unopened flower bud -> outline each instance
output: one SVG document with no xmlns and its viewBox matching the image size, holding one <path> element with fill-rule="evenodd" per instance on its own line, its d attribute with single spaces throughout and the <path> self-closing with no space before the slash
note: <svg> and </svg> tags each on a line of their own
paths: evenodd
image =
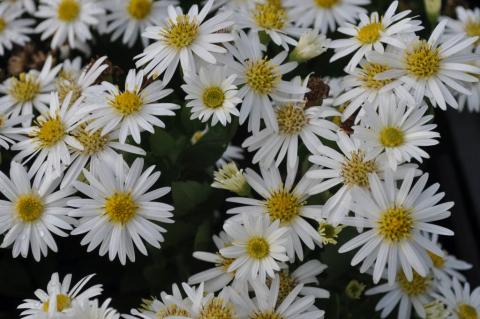
<svg viewBox="0 0 480 319">
<path fill-rule="evenodd" d="M 296 47 L 292 52 L 290 56 L 291 60 L 299 62 L 304 62 L 314 58 L 322 54 L 327 50 L 331 40 L 325 37 L 325 35 L 321 34 L 314 30 L 311 30 L 304 33 L 300 38 Z"/>
<path fill-rule="evenodd" d="M 250 188 L 243 173 L 243 170 L 239 170 L 234 162 L 230 162 L 225 164 L 219 169 L 214 173 L 214 182 L 211 186 L 215 188 L 224 189 L 228 190 L 235 193 L 240 196 L 248 196 L 250 193 Z"/>
</svg>

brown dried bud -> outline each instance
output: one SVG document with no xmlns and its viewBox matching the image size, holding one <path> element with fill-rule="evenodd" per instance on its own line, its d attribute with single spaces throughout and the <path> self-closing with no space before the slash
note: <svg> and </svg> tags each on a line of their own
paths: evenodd
<svg viewBox="0 0 480 319">
<path fill-rule="evenodd" d="M 26 72 L 31 69 L 35 69 L 40 70 L 43 66 L 47 58 L 48 54 L 44 52 L 39 50 L 32 44 L 29 43 L 24 46 L 14 51 L 14 52 L 8 60 L 7 69 L 9 76 L 19 76 L 17 75 L 23 72 Z M 55 60 L 54 53 L 53 55 Z"/>
<path fill-rule="evenodd" d="M 309 78 L 307 86 L 310 90 L 305 96 L 306 104 L 306 108 L 313 106 L 319 106 L 323 104 L 323 99 L 328 97 L 330 89 L 329 86 L 319 77 L 313 76 Z"/>
</svg>

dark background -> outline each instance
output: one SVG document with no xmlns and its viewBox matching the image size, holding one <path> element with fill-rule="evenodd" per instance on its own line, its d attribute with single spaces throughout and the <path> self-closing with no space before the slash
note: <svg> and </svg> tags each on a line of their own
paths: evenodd
<svg viewBox="0 0 480 319">
<path fill-rule="evenodd" d="M 154 136 L 142 135 L 142 144 L 149 151 L 146 159 L 147 163 L 156 165 L 162 172 L 159 186 L 172 185 L 172 192 L 166 200 L 175 205 L 175 224 L 167 225 L 168 232 L 162 250 L 149 249 L 149 258 L 137 254 L 137 262 L 122 266 L 116 261 L 112 262 L 98 256 L 98 249 L 89 254 L 80 244 L 81 237 L 56 238 L 60 253 L 51 253 L 37 264 L 33 259 L 11 258 L 11 249 L 0 249 L 0 319 L 19 318 L 16 308 L 24 298 L 32 298 L 34 290 L 40 287 L 44 290 L 52 272 L 59 272 L 62 276 L 73 272 L 74 282 L 91 273 L 97 273 L 91 283 L 103 283 L 105 290 L 103 298 L 113 297 L 113 306 L 125 313 L 141 304 L 141 298 L 159 295 L 160 291 L 170 289 L 171 283 L 184 281 L 192 274 L 209 267 L 206 263 L 198 262 L 190 256 L 194 250 L 213 250 L 210 236 L 221 229 L 227 193 L 209 188 L 213 164 L 222 153 L 232 136 L 238 146 L 244 138 L 246 133 L 233 125 L 225 129 L 218 128 L 210 131 L 201 142 L 191 147 L 188 139 L 195 131 L 204 128 L 200 123 L 188 121 L 188 110 L 182 109 L 176 117 L 166 121 L 167 131 L 157 130 Z M 447 200 L 455 201 L 452 216 L 445 224 L 455 232 L 455 238 L 441 238 L 445 248 L 451 253 L 473 264 L 475 268 L 465 273 L 473 286 L 480 285 L 480 258 L 478 242 L 480 222 L 480 115 L 452 110 L 445 112 L 435 110 L 435 121 L 441 134 L 441 144 L 427 149 L 432 158 L 425 161 L 422 168 L 431 174 L 430 183 L 439 182 Z M 356 278 L 370 285 L 371 278 L 359 276 L 356 271 L 348 266 L 351 256 L 336 254 L 336 247 L 330 246 L 324 250 L 312 252 L 309 258 L 318 258 L 330 266 L 321 278 L 321 286 L 332 291 L 332 297 L 321 305 L 327 311 L 327 318 L 351 318 L 345 311 L 355 309 L 354 318 L 373 318 L 375 299 L 352 301 L 345 297 L 344 288 L 351 279 Z M 142 50 L 140 46 L 129 50 L 116 43 L 111 44 L 108 39 L 100 39 L 92 50 L 100 56 L 107 54 L 114 63 L 124 70 L 133 67 L 132 57 Z M 341 64 L 329 65 L 327 55 L 310 62 L 299 71 L 305 74 L 313 70 L 320 76 L 341 75 Z M 410 8 L 417 14 L 424 18 L 422 0 L 402 1 L 402 8 Z M 391 1 L 377 0 L 369 8 L 373 10 L 384 10 Z M 444 12 L 451 15 L 452 9 L 461 1 L 448 1 L 444 3 Z M 2 171 L 8 172 L 10 154 L 3 152 Z M 179 75 L 168 86 L 178 89 L 181 84 Z M 182 103 L 183 92 L 177 91 L 175 95 L 178 103 Z M 2 58 L 1 66 L 5 68 L 9 55 Z M 194 1 L 181 1 L 185 8 Z M 479 1 L 472 0 L 469 5 L 479 5 Z M 249 166 L 246 161 L 242 166 Z"/>
</svg>

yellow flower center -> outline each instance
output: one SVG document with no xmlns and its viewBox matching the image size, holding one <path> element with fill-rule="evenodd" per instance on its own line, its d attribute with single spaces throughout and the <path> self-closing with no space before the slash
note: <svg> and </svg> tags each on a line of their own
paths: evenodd
<svg viewBox="0 0 480 319">
<path fill-rule="evenodd" d="M 424 294 L 430 286 L 431 279 L 429 276 L 425 277 L 421 276 L 413 270 L 413 277 L 412 281 L 408 281 L 406 277 L 403 272 L 399 272 L 397 276 L 397 281 L 402 291 L 409 296 L 416 296 Z"/>
<path fill-rule="evenodd" d="M 128 5 L 127 8 L 128 13 L 134 18 L 138 20 L 142 20 L 150 14 L 152 6 L 152 0 L 130 0 Z"/>
<path fill-rule="evenodd" d="M 81 7 L 77 0 L 61 0 L 58 6 L 57 11 L 57 15 L 59 20 L 66 22 L 71 22 L 75 20 L 78 16 L 80 12 L 81 8 Z"/>
<path fill-rule="evenodd" d="M 277 302 L 277 305 L 280 305 L 284 300 L 296 286 L 298 284 L 297 283 L 294 277 L 289 274 L 288 271 L 283 271 L 279 273 L 280 283 Z"/>
<path fill-rule="evenodd" d="M 465 26 L 465 31 L 467 35 L 472 37 L 479 36 L 480 36 L 480 22 L 471 20 L 467 22 Z"/>
<path fill-rule="evenodd" d="M 456 310 L 459 319 L 476 319 L 478 318 L 478 314 L 476 309 L 472 306 L 467 304 L 459 304 Z"/>
<path fill-rule="evenodd" d="M 295 218 L 299 215 L 304 204 L 295 195 L 288 191 L 282 189 L 274 192 L 266 201 L 266 208 L 271 219 L 275 220 L 279 220 L 283 224 L 289 224 Z"/>
<path fill-rule="evenodd" d="M 190 313 L 186 310 L 180 307 L 175 304 L 171 304 L 169 305 L 164 307 L 155 314 L 156 319 L 164 319 L 173 316 L 182 316 L 189 317 Z"/>
<path fill-rule="evenodd" d="M 427 251 L 427 253 L 431 259 L 434 266 L 436 268 L 442 269 L 444 267 L 445 263 L 445 262 L 444 258 L 433 253 L 434 252 Z"/>
<path fill-rule="evenodd" d="M 43 215 L 44 211 L 44 203 L 42 199 L 36 194 L 31 193 L 29 194 L 24 194 L 17 197 L 15 204 L 15 209 L 18 217 L 22 222 L 27 223 L 31 223 L 37 221 Z"/>
<path fill-rule="evenodd" d="M 58 115 L 52 118 L 44 119 L 39 120 L 39 127 L 38 131 L 33 134 L 38 138 L 41 148 L 48 148 L 53 146 L 64 139 L 65 135 L 66 135 L 65 126 L 61 119 Z"/>
<path fill-rule="evenodd" d="M 407 71 L 412 75 L 418 78 L 422 79 L 426 79 L 433 76 L 437 74 L 440 69 L 441 59 L 438 48 L 432 48 L 426 41 L 422 40 L 418 44 L 414 46 L 413 50 L 407 52 L 405 57 L 406 67 Z"/>
<path fill-rule="evenodd" d="M 143 105 L 143 101 L 142 97 L 133 92 L 127 91 L 116 95 L 114 99 L 110 101 L 110 105 L 117 111 L 122 115 L 127 116 L 136 113 L 141 109 Z"/>
<path fill-rule="evenodd" d="M 21 73 L 18 79 L 14 78 L 12 81 L 12 84 L 9 90 L 10 95 L 18 102 L 25 102 L 32 101 L 36 97 L 40 90 L 40 85 L 36 78 L 33 74 L 29 74 Z"/>
<path fill-rule="evenodd" d="M 58 294 L 56 297 L 56 304 L 57 312 L 61 312 L 71 307 L 71 300 L 69 296 L 62 294 Z M 42 308 L 43 312 L 48 312 L 49 310 L 49 300 L 43 303 Z"/>
<path fill-rule="evenodd" d="M 268 30 L 278 30 L 283 28 L 287 19 L 287 13 L 285 9 L 280 5 L 272 3 L 267 3 L 265 4 L 257 4 L 254 10 L 254 19 L 258 27 Z"/>
<path fill-rule="evenodd" d="M 209 108 L 215 109 L 220 107 L 224 105 L 223 104 L 225 100 L 225 94 L 221 87 L 216 86 L 212 86 L 205 89 L 202 96 L 203 103 Z"/>
<path fill-rule="evenodd" d="M 2 18 L 0 16 L 0 33 L 3 32 L 7 25 L 6 21 Z"/>
<path fill-rule="evenodd" d="M 63 102 L 67 95 L 71 92 L 72 92 L 71 103 L 75 102 L 81 95 L 82 93 L 81 87 L 78 86 L 74 81 L 66 80 L 61 80 L 57 82 L 57 90 L 59 97 L 60 102 Z"/>
<path fill-rule="evenodd" d="M 85 129 L 86 125 L 82 125 L 74 134 L 76 138 L 82 145 L 84 149 L 83 149 L 82 153 L 87 156 L 92 155 L 99 152 L 103 150 L 108 142 L 108 135 L 101 136 L 101 130 L 97 130 L 92 132 L 90 132 Z"/>
<path fill-rule="evenodd" d="M 1 115 L 0 116 L 0 128 L 1 128 L 5 125 L 6 121 L 6 120 L 5 116 Z"/>
<path fill-rule="evenodd" d="M 229 303 L 225 302 L 222 298 L 216 297 L 207 302 L 207 303 L 202 309 L 199 314 L 198 319 L 234 319 L 238 318 L 235 313 L 233 306 Z"/>
<path fill-rule="evenodd" d="M 254 236 L 248 240 L 246 247 L 247 253 L 251 258 L 258 259 L 262 259 L 268 256 L 270 252 L 270 246 L 268 242 L 265 238 L 258 236 Z"/>
<path fill-rule="evenodd" d="M 379 139 L 381 144 L 385 147 L 397 147 L 403 145 L 405 140 L 404 132 L 400 129 L 396 127 L 387 126 L 382 129 L 379 134 Z"/>
<path fill-rule="evenodd" d="M 253 90 L 257 93 L 261 95 L 266 95 L 272 92 L 275 87 L 280 80 L 281 79 L 281 75 L 277 68 L 277 65 L 274 64 L 266 58 L 253 62 L 249 61 L 246 68 L 245 76 L 247 85 Z"/>
<path fill-rule="evenodd" d="M 389 67 L 384 65 L 371 63 L 366 63 L 362 68 L 361 72 L 360 79 L 363 83 L 363 86 L 369 89 L 374 89 L 378 90 L 382 88 L 393 81 L 393 79 L 379 80 L 375 79 L 376 75 L 380 74 L 390 69 Z"/>
<path fill-rule="evenodd" d="M 292 135 L 300 133 L 308 122 L 308 119 L 304 111 L 303 106 L 299 106 L 291 104 L 287 104 L 277 108 L 276 112 L 277 120 L 279 128 L 280 133 L 285 134 Z"/>
<path fill-rule="evenodd" d="M 109 218 L 112 223 L 116 223 L 124 225 L 128 223 L 133 218 L 134 218 L 137 212 L 138 206 L 130 193 L 124 192 L 117 192 L 105 199 L 104 207 L 105 213 Z"/>
<path fill-rule="evenodd" d="M 397 242 L 406 239 L 408 239 L 411 235 L 414 224 L 414 220 L 411 214 L 410 210 L 406 209 L 402 207 L 392 207 L 382 212 L 377 222 L 377 226 L 378 232 L 381 235 L 387 240 L 391 242 Z"/>
<path fill-rule="evenodd" d="M 248 319 L 284 319 L 282 316 L 274 311 L 270 310 L 265 310 L 267 311 L 257 312 L 256 312 L 249 316 L 251 317 Z"/>
<path fill-rule="evenodd" d="M 349 186 L 357 186 L 364 187 L 369 186 L 368 175 L 376 170 L 376 166 L 374 160 L 365 160 L 365 154 L 361 151 L 356 151 L 351 153 L 351 158 L 346 160 L 342 165 L 341 172 L 345 184 Z"/>
<path fill-rule="evenodd" d="M 380 22 L 372 22 L 358 29 L 356 38 L 363 44 L 372 44 L 376 42 L 380 39 L 381 33 L 384 29 L 383 24 Z"/>
<path fill-rule="evenodd" d="M 341 2 L 341 0 L 313 0 L 315 4 L 321 8 L 327 9 L 331 8 L 335 6 Z"/>
<path fill-rule="evenodd" d="M 176 21 L 169 21 L 167 25 L 161 32 L 165 43 L 169 46 L 179 50 L 189 46 L 194 42 L 197 37 L 199 33 L 199 25 L 195 20 L 191 21 L 189 16 L 185 15 L 180 15 L 182 16 L 177 16 Z"/>
<path fill-rule="evenodd" d="M 229 272 L 228 270 L 230 266 L 233 262 L 236 259 L 227 258 L 223 258 L 225 257 L 220 256 L 222 259 L 222 261 L 220 265 L 224 271 L 224 272 L 228 273 Z"/>
</svg>

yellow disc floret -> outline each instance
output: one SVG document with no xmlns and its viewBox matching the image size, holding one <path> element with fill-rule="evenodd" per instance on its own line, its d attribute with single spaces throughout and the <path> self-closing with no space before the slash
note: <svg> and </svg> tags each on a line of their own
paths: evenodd
<svg viewBox="0 0 480 319">
<path fill-rule="evenodd" d="M 34 100 L 34 99 L 40 91 L 40 85 L 38 81 L 36 76 L 32 74 L 21 73 L 18 78 L 13 78 L 9 89 L 9 93 L 16 101 L 21 102 L 28 102 Z"/>
<path fill-rule="evenodd" d="M 205 105 L 209 108 L 215 109 L 220 107 L 224 105 L 223 104 L 225 100 L 225 94 L 222 88 L 217 86 L 210 86 L 212 87 L 205 88 L 203 93 L 202 96 L 202 100 Z"/>
<path fill-rule="evenodd" d="M 136 113 L 141 109 L 143 105 L 143 98 L 134 92 L 126 91 L 115 96 L 113 100 L 110 101 L 110 105 L 117 111 L 122 115 L 127 116 Z"/>
<path fill-rule="evenodd" d="M 377 222 L 377 230 L 380 235 L 386 240 L 393 242 L 398 242 L 410 238 L 414 225 L 414 220 L 410 210 L 400 206 L 401 207 L 393 207 L 389 208 L 382 212 Z"/>
<path fill-rule="evenodd" d="M 341 2 L 341 0 L 313 0 L 315 4 L 321 8 L 325 9 L 329 9 L 335 6 Z"/>
<path fill-rule="evenodd" d="M 235 313 L 233 306 L 228 302 L 219 297 L 215 297 L 208 301 L 202 308 L 199 315 L 195 318 L 202 319 L 234 319 L 238 318 Z"/>
<path fill-rule="evenodd" d="M 308 122 L 308 119 L 305 113 L 303 106 L 296 105 L 292 104 L 289 104 L 278 107 L 276 110 L 276 115 L 280 133 L 291 135 L 300 133 Z"/>
<path fill-rule="evenodd" d="M 422 40 L 415 45 L 412 50 L 407 51 L 405 57 L 406 68 L 409 73 L 413 76 L 420 79 L 426 79 L 431 77 L 437 74 L 440 69 L 441 59 L 438 48 L 432 48 L 426 41 Z"/>
<path fill-rule="evenodd" d="M 381 64 L 370 63 L 366 63 L 362 68 L 360 78 L 364 87 L 369 89 L 373 89 L 378 90 L 382 88 L 393 81 L 393 79 L 388 79 L 380 80 L 374 79 L 377 75 L 389 70 L 389 67 Z"/>
<path fill-rule="evenodd" d="M 134 218 L 137 212 L 138 206 L 130 193 L 126 192 L 117 192 L 105 199 L 104 208 L 105 213 L 111 222 L 124 225 L 128 223 L 133 218 Z"/>
<path fill-rule="evenodd" d="M 442 257 L 433 253 L 434 252 L 428 251 L 427 252 L 427 253 L 432 261 L 433 264 L 435 268 L 437 268 L 441 269 L 444 267 L 445 263 L 445 259 Z"/>
<path fill-rule="evenodd" d="M 44 201 L 36 194 L 32 193 L 30 194 L 24 194 L 17 197 L 15 204 L 15 209 L 17 217 L 24 223 L 31 223 L 36 221 L 41 218 L 44 212 Z"/>
<path fill-rule="evenodd" d="M 279 220 L 283 224 L 287 224 L 289 223 L 300 214 L 303 204 L 296 195 L 286 190 L 282 189 L 272 193 L 266 202 L 266 208 L 269 215 L 272 220 Z"/>
<path fill-rule="evenodd" d="M 257 4 L 254 10 L 254 20 L 258 27 L 268 30 L 278 30 L 283 28 L 287 19 L 287 12 L 283 7 L 278 5 L 274 3 L 266 3 L 264 4 Z"/>
<path fill-rule="evenodd" d="M 4 31 L 7 25 L 7 23 L 1 16 L 0 18 L 0 33 Z"/>
<path fill-rule="evenodd" d="M 357 30 L 357 39 L 363 44 L 372 44 L 378 41 L 384 29 L 383 24 L 380 22 L 372 22 L 363 26 Z"/>
<path fill-rule="evenodd" d="M 261 95 L 266 95 L 271 93 L 281 79 L 281 75 L 276 65 L 266 58 L 260 60 L 254 61 L 249 61 L 246 68 L 245 75 L 246 83 L 252 90 Z"/>
<path fill-rule="evenodd" d="M 38 129 L 32 134 L 39 140 L 40 148 L 48 148 L 54 146 L 59 142 L 63 140 L 66 134 L 65 126 L 60 116 L 56 115 L 58 116 L 46 118 L 42 118 L 38 120 Z"/>
<path fill-rule="evenodd" d="M 379 134 L 379 139 L 381 144 L 385 147 L 391 148 L 392 147 L 397 147 L 403 145 L 405 140 L 405 134 L 400 128 L 391 126 L 387 126 L 382 129 Z"/>
<path fill-rule="evenodd" d="M 270 246 L 268 242 L 265 238 L 258 236 L 254 236 L 249 239 L 246 246 L 246 250 L 249 257 L 256 259 L 262 259 L 268 256 L 270 252 Z"/>
<path fill-rule="evenodd" d="M 167 25 L 161 32 L 164 41 L 168 46 L 172 47 L 177 50 L 180 50 L 191 45 L 196 39 L 199 33 L 199 26 L 197 22 L 186 15 L 180 15 L 176 17 L 176 21 L 169 21 Z"/>
<path fill-rule="evenodd" d="M 175 304 L 170 304 L 160 309 L 157 313 L 156 311 L 155 318 L 158 319 L 163 319 L 168 318 L 174 316 L 182 316 L 189 317 L 190 313 L 186 310 L 182 308 Z"/>
<path fill-rule="evenodd" d="M 56 297 L 56 306 L 57 312 L 61 312 L 71 307 L 71 303 L 72 301 L 70 297 L 66 295 L 62 294 L 58 294 Z M 43 303 L 42 308 L 42 309 L 45 313 L 49 311 L 49 300 L 48 300 Z"/>
<path fill-rule="evenodd" d="M 457 313 L 459 319 L 478 319 L 478 313 L 475 307 L 472 306 L 467 304 L 459 304 L 456 309 L 456 313 Z"/>
<path fill-rule="evenodd" d="M 423 277 L 414 271 L 413 272 L 413 278 L 410 282 L 406 277 L 403 272 L 399 272 L 397 276 L 397 281 L 402 291 L 409 296 L 413 297 L 421 295 L 427 292 L 431 282 L 431 277 L 427 276 L 428 277 Z"/>
<path fill-rule="evenodd" d="M 257 312 L 251 315 L 250 318 L 251 319 L 284 319 L 281 315 L 275 312 L 270 310 L 266 310 L 266 311 Z"/>
<path fill-rule="evenodd" d="M 58 3 L 57 13 L 58 19 L 65 22 L 71 22 L 75 20 L 76 20 L 80 13 L 81 7 L 78 1 L 76 0 L 61 0 L 59 4 Z"/>
<path fill-rule="evenodd" d="M 341 173 L 345 184 L 349 186 L 356 186 L 365 187 L 369 185 L 368 175 L 376 170 L 376 166 L 374 160 L 365 160 L 365 154 L 361 151 L 353 151 L 349 159 L 348 159 L 342 164 Z"/>
<path fill-rule="evenodd" d="M 82 153 L 87 156 L 92 155 L 101 151 L 103 151 L 108 141 L 108 135 L 101 136 L 101 130 L 91 131 L 86 131 L 86 125 L 82 125 L 74 134 L 77 140 L 82 144 L 83 148 Z"/>
<path fill-rule="evenodd" d="M 152 0 L 130 0 L 128 4 L 127 9 L 128 13 L 135 19 L 140 20 L 142 20 L 150 14 L 152 7 Z"/>
</svg>

